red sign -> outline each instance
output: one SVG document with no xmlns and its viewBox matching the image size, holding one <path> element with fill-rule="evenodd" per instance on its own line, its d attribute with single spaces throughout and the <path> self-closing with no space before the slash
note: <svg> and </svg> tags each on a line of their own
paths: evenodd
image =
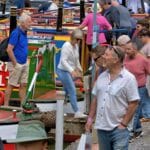
<svg viewBox="0 0 150 150">
<path fill-rule="evenodd" d="M 7 68 L 7 62 L 4 62 L 0 61 L 0 88 L 2 88 L 6 87 L 9 74 Z"/>
</svg>

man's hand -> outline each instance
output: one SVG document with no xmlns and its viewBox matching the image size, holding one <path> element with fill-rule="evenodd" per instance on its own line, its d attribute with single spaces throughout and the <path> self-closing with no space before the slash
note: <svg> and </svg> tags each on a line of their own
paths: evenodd
<svg viewBox="0 0 150 150">
<path fill-rule="evenodd" d="M 16 62 L 14 67 L 17 68 L 19 68 L 23 66 L 22 64 L 17 63 Z"/>
<path fill-rule="evenodd" d="M 85 131 L 87 132 L 91 132 L 92 128 L 93 120 L 92 118 L 88 117 L 88 119 L 85 125 Z"/>
<path fill-rule="evenodd" d="M 119 126 L 118 127 L 119 129 L 123 129 L 127 128 L 127 125 L 122 122 L 121 122 Z"/>
<path fill-rule="evenodd" d="M 14 51 L 13 53 L 14 46 L 10 44 L 8 44 L 7 51 L 9 57 L 14 67 L 15 67 L 17 62 L 15 56 L 14 55 Z"/>
<path fill-rule="evenodd" d="M 75 70 L 71 72 L 72 77 L 75 78 L 82 78 L 82 71 L 78 70 L 80 69 L 75 69 Z"/>
</svg>

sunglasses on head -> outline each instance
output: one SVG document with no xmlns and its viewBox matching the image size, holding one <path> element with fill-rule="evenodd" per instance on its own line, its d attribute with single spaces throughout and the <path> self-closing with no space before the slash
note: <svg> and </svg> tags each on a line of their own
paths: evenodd
<svg viewBox="0 0 150 150">
<path fill-rule="evenodd" d="M 81 39 L 77 38 L 76 39 L 77 41 L 81 41 Z"/>
<path fill-rule="evenodd" d="M 112 50 L 114 50 L 114 51 L 117 55 L 119 59 L 120 57 L 120 55 L 117 49 L 113 46 L 109 45 L 108 48 Z"/>
</svg>

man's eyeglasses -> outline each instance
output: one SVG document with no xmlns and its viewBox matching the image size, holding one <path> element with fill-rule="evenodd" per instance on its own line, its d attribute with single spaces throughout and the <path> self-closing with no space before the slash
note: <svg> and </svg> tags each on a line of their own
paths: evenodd
<svg viewBox="0 0 150 150">
<path fill-rule="evenodd" d="M 94 58 L 95 63 L 102 55 L 97 56 L 99 57 Z"/>
<path fill-rule="evenodd" d="M 142 26 L 138 25 L 137 24 L 136 28 L 140 28 Z"/>
<path fill-rule="evenodd" d="M 138 38 L 143 38 L 145 36 L 139 35 L 138 34 Z"/>
</svg>

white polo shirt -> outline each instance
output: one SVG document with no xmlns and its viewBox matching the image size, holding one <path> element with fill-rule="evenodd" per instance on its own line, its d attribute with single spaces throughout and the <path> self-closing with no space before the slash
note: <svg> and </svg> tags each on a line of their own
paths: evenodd
<svg viewBox="0 0 150 150">
<path fill-rule="evenodd" d="M 106 130 L 109 131 L 113 129 L 119 125 L 127 111 L 128 107 L 128 102 L 132 101 L 136 101 L 140 99 L 138 92 L 137 83 L 135 78 L 133 74 L 132 74 L 124 68 L 123 68 L 118 76 L 115 80 L 111 81 L 110 80 L 110 75 L 108 70 L 107 70 L 100 75 L 97 80 L 94 86 L 92 93 L 93 95 L 97 96 L 97 106 L 95 126 L 96 129 Z"/>
</svg>

